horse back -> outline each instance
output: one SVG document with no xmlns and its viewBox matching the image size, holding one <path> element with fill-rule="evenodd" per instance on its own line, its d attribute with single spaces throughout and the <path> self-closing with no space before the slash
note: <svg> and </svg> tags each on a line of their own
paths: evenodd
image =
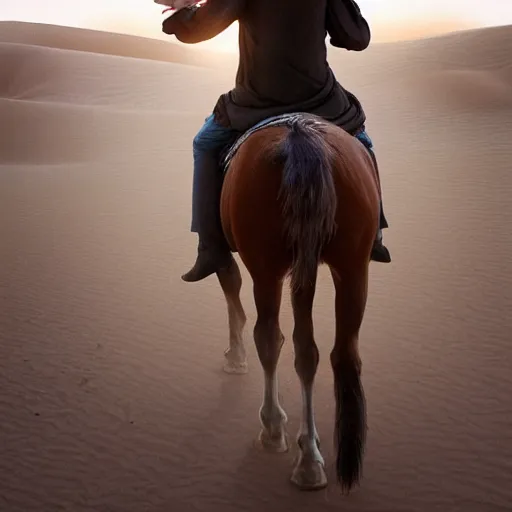
<svg viewBox="0 0 512 512">
<path fill-rule="evenodd" d="M 291 255 L 283 235 L 283 204 L 281 195 L 284 164 L 279 155 L 289 133 L 288 126 L 270 126 L 256 131 L 242 143 L 231 160 L 229 170 L 225 176 L 221 197 L 221 218 L 224 231 L 232 249 L 240 252 L 240 247 L 245 248 L 244 252 L 261 255 L 266 248 L 275 265 L 285 272 L 291 261 Z M 328 153 L 337 199 L 336 223 L 337 227 L 335 235 L 325 248 L 325 259 L 338 252 L 342 246 L 360 241 L 362 236 L 370 246 L 378 226 L 379 202 L 378 183 L 373 163 L 366 149 L 357 139 L 338 127 L 328 122 L 322 122 L 321 127 L 324 149 Z"/>
</svg>

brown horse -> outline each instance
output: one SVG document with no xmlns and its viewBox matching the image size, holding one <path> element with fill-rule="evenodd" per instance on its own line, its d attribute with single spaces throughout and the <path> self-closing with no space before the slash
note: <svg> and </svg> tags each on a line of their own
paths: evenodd
<svg viewBox="0 0 512 512">
<path fill-rule="evenodd" d="M 257 317 L 253 336 L 264 373 L 264 398 L 259 414 L 262 427 L 258 442 L 268 451 L 285 452 L 288 448 L 285 428 L 287 417 L 278 400 L 277 365 L 284 338 L 278 321 L 284 280 L 290 274 L 294 321 L 293 340 L 295 352 L 295 367 L 302 387 L 303 415 L 297 439 L 299 454 L 291 479 L 300 489 L 319 489 L 328 485 L 314 418 L 313 401 L 313 386 L 320 355 L 314 337 L 312 310 L 319 264 L 326 263 L 330 268 L 335 287 L 336 336 L 330 358 L 333 371 L 336 404 L 335 441 L 337 449 L 336 474 L 343 490 L 347 492 L 360 480 L 366 430 L 366 414 L 364 393 L 360 378 L 361 364 L 358 348 L 358 337 L 366 305 L 370 254 L 379 220 L 379 191 L 375 168 L 368 152 L 357 139 L 336 126 L 311 115 L 296 114 L 273 126 L 267 125 L 241 139 L 230 161 L 221 195 L 221 218 L 224 231 L 233 251 L 238 252 L 252 278 Z M 217 274 L 228 305 L 230 337 L 224 369 L 229 373 L 247 373 L 247 364 L 242 335 L 246 317 L 239 295 L 242 282 L 238 264 L 233 260 L 233 265 Z"/>
</svg>

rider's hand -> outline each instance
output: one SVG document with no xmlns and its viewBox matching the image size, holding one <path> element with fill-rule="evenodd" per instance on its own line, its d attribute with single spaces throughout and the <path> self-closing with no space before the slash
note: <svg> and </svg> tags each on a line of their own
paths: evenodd
<svg viewBox="0 0 512 512">
<path fill-rule="evenodd" d="M 165 34 L 170 35 L 174 35 L 175 31 L 174 27 L 176 23 L 179 23 L 183 21 L 188 21 L 192 17 L 199 7 L 196 2 L 194 5 L 188 6 L 176 11 L 162 23 L 162 30 Z"/>
</svg>

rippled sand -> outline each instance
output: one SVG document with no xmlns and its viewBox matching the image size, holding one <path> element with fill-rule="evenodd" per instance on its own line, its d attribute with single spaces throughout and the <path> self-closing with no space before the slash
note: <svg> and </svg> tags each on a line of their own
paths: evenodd
<svg viewBox="0 0 512 512">
<path fill-rule="evenodd" d="M 367 127 L 378 151 L 385 196 L 385 207 L 391 226 L 385 235 L 394 259 L 393 265 L 373 265 L 368 306 L 361 341 L 370 428 L 363 485 L 347 498 L 334 485 L 332 440 L 334 404 L 328 354 L 333 341 L 333 289 L 326 270 L 322 269 L 315 306 L 316 336 L 322 354 L 316 390 L 317 419 L 332 485 L 325 491 L 306 495 L 288 483 L 294 452 L 276 457 L 256 452 L 251 443 L 259 431 L 258 413 L 262 392 L 262 373 L 251 339 L 254 311 L 250 280 L 245 276 L 243 294 L 250 322 L 247 334 L 251 372 L 242 378 L 221 373 L 222 353 L 228 340 L 225 304 L 215 278 L 191 286 L 178 277 L 193 262 L 196 240 L 189 232 L 192 139 L 220 93 L 231 87 L 236 60 L 229 56 L 210 56 L 158 41 L 59 27 L 0 22 L 0 512 L 163 512 L 212 511 L 495 512 L 509 510 L 512 502 L 512 314 L 512 58 L 512 27 L 480 30 L 411 43 L 375 45 L 364 53 L 331 52 L 331 61 L 340 81 L 359 96 L 368 114 Z M 292 437 L 299 425 L 300 395 L 292 361 L 290 306 L 286 296 L 281 320 L 288 339 L 280 363 L 281 393 Z"/>
</svg>

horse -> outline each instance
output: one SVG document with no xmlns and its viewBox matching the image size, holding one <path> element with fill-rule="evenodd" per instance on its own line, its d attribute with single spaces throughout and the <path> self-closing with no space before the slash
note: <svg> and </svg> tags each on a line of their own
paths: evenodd
<svg viewBox="0 0 512 512">
<path fill-rule="evenodd" d="M 362 364 L 358 348 L 359 333 L 366 307 L 371 249 L 379 223 L 379 185 L 376 168 L 368 151 L 356 138 L 332 123 L 313 115 L 296 113 L 269 120 L 247 131 L 233 146 L 226 157 L 220 201 L 220 216 L 223 230 L 233 253 L 237 252 L 253 281 L 253 292 L 257 315 L 253 335 L 260 363 L 264 372 L 264 397 L 259 412 L 261 428 L 257 443 L 265 450 L 276 453 L 286 452 L 289 448 L 286 430 L 287 415 L 278 400 L 277 365 L 284 339 L 279 322 L 280 308 L 284 283 L 289 276 L 294 321 L 293 336 L 295 369 L 301 384 L 303 405 L 302 420 L 297 436 L 298 455 L 290 480 L 301 490 L 324 489 L 328 483 L 315 420 L 313 402 L 313 386 L 319 360 L 319 351 L 315 341 L 312 313 L 319 264 L 328 264 L 335 287 L 335 341 L 329 357 L 334 377 L 336 469 L 337 480 L 343 493 L 348 493 L 361 480 L 366 433 L 366 403 L 361 377 Z M 242 280 L 239 267 L 233 257 L 232 264 L 216 273 L 227 304 L 229 324 L 229 348 L 225 351 L 224 372 L 243 375 L 248 369 L 243 333 L 247 319 L 240 297 Z"/>
</svg>

